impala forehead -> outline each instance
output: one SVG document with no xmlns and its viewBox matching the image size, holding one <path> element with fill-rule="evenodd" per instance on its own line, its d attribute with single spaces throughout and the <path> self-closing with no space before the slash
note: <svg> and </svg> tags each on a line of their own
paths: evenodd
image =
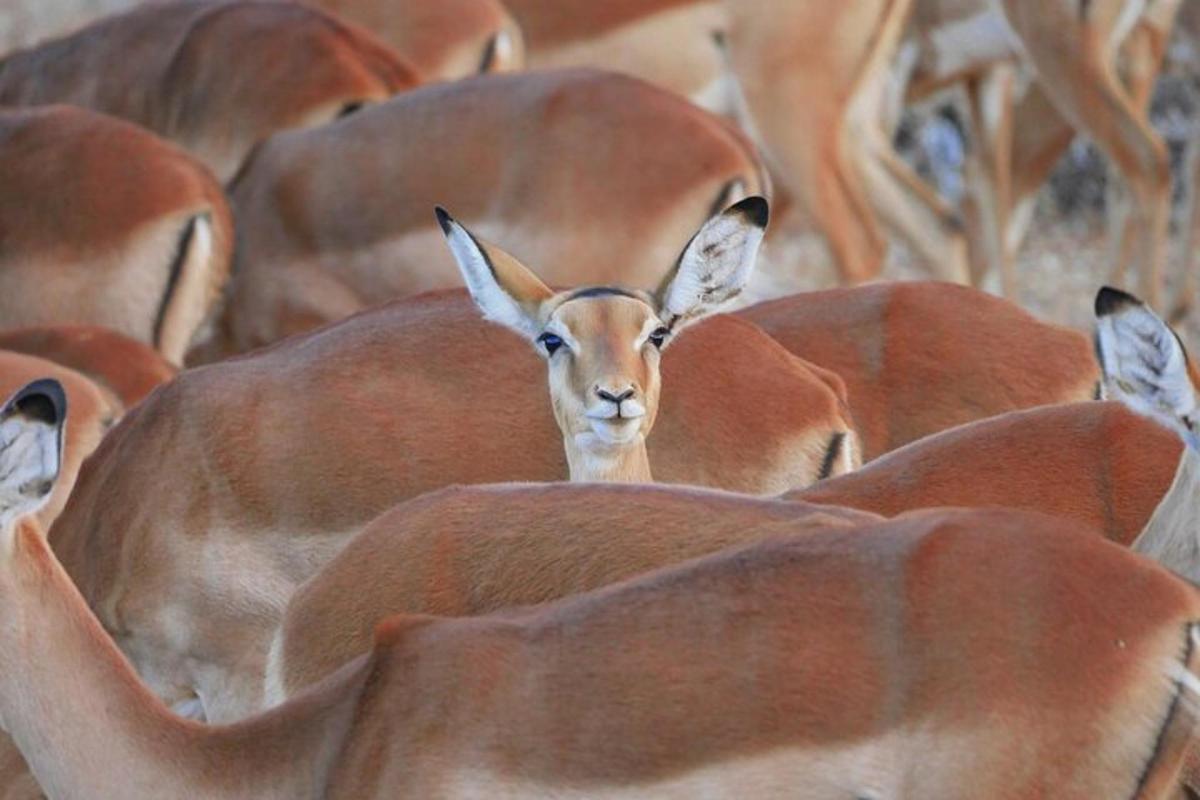
<svg viewBox="0 0 1200 800">
<path fill-rule="evenodd" d="M 636 349 L 641 346 L 648 334 L 663 324 L 649 302 L 635 294 L 611 292 L 569 295 L 552 310 L 544 327 L 546 331 L 559 336 L 570 345 L 587 347 L 589 342 L 599 341 L 631 344 Z"/>
</svg>

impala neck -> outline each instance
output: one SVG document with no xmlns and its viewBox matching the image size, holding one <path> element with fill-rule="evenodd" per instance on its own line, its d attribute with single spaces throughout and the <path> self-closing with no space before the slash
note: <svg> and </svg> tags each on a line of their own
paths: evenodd
<svg viewBox="0 0 1200 800">
<path fill-rule="evenodd" d="M 644 437 L 640 437 L 632 444 L 616 447 L 595 446 L 580 447 L 570 439 L 565 440 L 565 449 L 568 462 L 570 482 L 583 482 L 653 483 Z"/>
<path fill-rule="evenodd" d="M 338 724 L 339 712 L 324 699 L 284 710 L 235 727 L 209 728 L 173 717 L 143 685 L 96 620 L 52 554 L 36 525 L 23 520 L 2 547 L 0 572 L 0 718 L 48 796 L 68 798 L 254 797 L 315 797 L 312 782 L 320 777 L 316 764 L 329 762 L 324 743 L 329 741 L 329 723 Z"/>
<path fill-rule="evenodd" d="M 1132 546 L 1134 550 L 1147 556 L 1193 582 L 1200 582 L 1200 456 L 1191 446 L 1185 446 L 1172 484 L 1156 508 L 1149 521 Z"/>
</svg>

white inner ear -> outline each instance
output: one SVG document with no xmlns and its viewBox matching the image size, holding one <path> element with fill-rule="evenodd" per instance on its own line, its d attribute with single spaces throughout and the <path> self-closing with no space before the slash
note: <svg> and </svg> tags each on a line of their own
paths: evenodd
<svg viewBox="0 0 1200 800">
<path fill-rule="evenodd" d="M 1108 393 L 1139 412 L 1163 420 L 1177 429 L 1191 430 L 1184 419 L 1196 411 L 1196 395 L 1188 373 L 1185 353 L 1169 327 L 1151 311 L 1143 307 L 1133 307 L 1098 320 L 1097 337 L 1103 362 Z"/>
<path fill-rule="evenodd" d="M 764 233 L 764 229 L 749 223 L 741 213 L 726 213 L 713 218 L 702 227 L 683 253 L 678 270 L 662 299 L 662 316 L 666 319 L 697 317 L 710 313 L 739 294 L 749 280 Z"/>
<path fill-rule="evenodd" d="M 58 427 L 14 415 L 0 423 L 0 526 L 7 527 L 18 517 L 36 512 L 46 501 L 60 468 Z"/>
<path fill-rule="evenodd" d="M 446 235 L 447 241 L 458 265 L 470 294 L 486 319 L 506 326 L 529 339 L 537 337 L 539 330 L 536 320 L 527 313 L 516 300 L 503 289 L 497 281 L 486 256 L 466 230 L 453 220 Z"/>
</svg>

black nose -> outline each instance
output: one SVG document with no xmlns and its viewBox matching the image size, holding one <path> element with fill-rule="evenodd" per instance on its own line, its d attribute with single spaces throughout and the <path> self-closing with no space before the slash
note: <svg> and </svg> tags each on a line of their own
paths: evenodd
<svg viewBox="0 0 1200 800">
<path fill-rule="evenodd" d="M 597 393 L 599 397 L 619 405 L 623 400 L 628 399 L 634 395 L 634 391 L 632 388 L 625 390 L 621 395 L 614 395 L 606 390 L 601 388 L 597 388 Z"/>
</svg>

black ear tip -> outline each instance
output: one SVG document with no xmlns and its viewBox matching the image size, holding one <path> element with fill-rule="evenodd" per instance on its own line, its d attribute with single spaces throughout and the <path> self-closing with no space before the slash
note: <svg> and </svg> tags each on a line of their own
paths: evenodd
<svg viewBox="0 0 1200 800">
<path fill-rule="evenodd" d="M 1116 288 L 1105 286 L 1098 291 L 1094 305 L 1096 317 L 1108 316 L 1131 306 L 1142 306 L 1143 304 L 1137 297 Z"/>
<path fill-rule="evenodd" d="M 451 225 L 454 221 L 450 214 L 442 207 L 439 205 L 434 208 L 436 218 L 440 227 L 444 234 L 450 234 Z"/>
<path fill-rule="evenodd" d="M 31 419 L 51 425 L 58 425 L 65 419 L 67 408 L 67 398 L 62 386 L 56 379 L 40 379 L 27 385 L 16 393 L 10 403 L 10 407 Z"/>
<path fill-rule="evenodd" d="M 729 212 L 741 214 L 758 227 L 765 228 L 769 220 L 769 203 L 764 197 L 757 195 L 752 195 L 740 201 L 729 208 Z"/>
</svg>

